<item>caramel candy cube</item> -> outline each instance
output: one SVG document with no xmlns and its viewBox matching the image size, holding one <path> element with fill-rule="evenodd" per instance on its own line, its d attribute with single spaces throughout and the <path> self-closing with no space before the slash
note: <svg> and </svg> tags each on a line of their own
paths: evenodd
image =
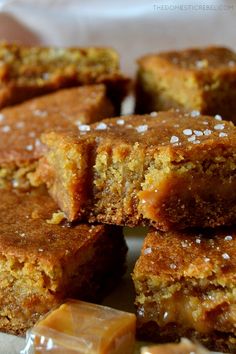
<svg viewBox="0 0 236 354">
<path fill-rule="evenodd" d="M 51 312 L 34 327 L 29 337 L 29 341 L 34 344 L 35 353 L 45 353 L 50 346 L 50 352 L 57 353 L 65 353 L 70 354 L 74 353 L 85 354 L 133 354 L 135 338 L 135 328 L 136 320 L 134 314 L 127 313 L 103 306 L 85 302 L 73 300 L 70 300 L 58 308 Z"/>
</svg>

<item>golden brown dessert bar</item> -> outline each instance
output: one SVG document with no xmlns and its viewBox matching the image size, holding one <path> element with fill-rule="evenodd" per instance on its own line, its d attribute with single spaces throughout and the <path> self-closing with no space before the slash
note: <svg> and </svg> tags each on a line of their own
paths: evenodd
<svg viewBox="0 0 236 354">
<path fill-rule="evenodd" d="M 129 80 L 121 73 L 119 66 L 119 57 L 116 51 L 110 48 L 72 48 L 40 47 L 31 47 L 15 44 L 0 43 L 0 107 L 16 104 L 30 98 L 57 90 L 61 88 L 91 84 L 103 83 L 106 85 L 109 97 L 112 101 L 118 114 L 120 109 L 121 102 L 127 92 Z"/>
<path fill-rule="evenodd" d="M 133 279 L 136 290 L 136 302 L 138 317 L 138 329 L 140 337 L 154 341 L 161 342 L 175 341 L 183 336 L 197 339 L 210 349 L 235 353 L 236 348 L 236 233 L 233 229 L 213 229 L 202 231 L 164 232 L 151 230 L 145 239 L 141 255 L 134 268 Z"/>
<path fill-rule="evenodd" d="M 29 188 L 29 183 L 27 177 L 28 173 L 34 170 L 38 159 L 41 155 L 41 146 L 39 138 L 42 132 L 49 130 L 56 130 L 73 129 L 77 126 L 84 123 L 89 124 L 106 117 L 114 115 L 114 107 L 106 96 L 106 89 L 103 84 L 66 89 L 33 99 L 16 106 L 3 109 L 0 113 L 0 187 L 5 187 L 12 184 L 14 187 L 23 188 Z"/>
<path fill-rule="evenodd" d="M 84 125 L 79 127 L 80 134 L 50 133 L 43 135 L 43 142 L 48 148 L 41 160 L 33 183 L 46 183 L 51 194 L 70 220 L 86 217 L 90 222 L 94 221 L 132 226 L 144 224 L 148 225 L 152 224 L 156 227 L 165 230 L 173 228 L 185 228 L 191 226 L 214 226 L 236 223 L 236 129 L 233 124 L 222 120 L 218 117 L 198 116 L 195 111 L 190 114 L 183 114 L 176 112 L 162 112 L 154 115 L 120 117 L 104 120 L 91 126 Z"/>
<path fill-rule="evenodd" d="M 147 113 L 158 110 L 165 110 L 173 108 L 178 108 L 185 111 L 197 110 L 203 114 L 212 115 L 219 114 L 236 122 L 236 54 L 229 49 L 222 47 L 206 47 L 208 48 L 190 49 L 177 51 L 173 51 L 147 55 L 138 60 L 139 67 L 137 75 L 137 90 L 136 109 L 137 113 Z"/>
<path fill-rule="evenodd" d="M 142 347 L 141 350 L 141 354 L 208 354 L 212 353 L 210 352 L 202 346 L 203 345 L 193 343 L 189 340 L 185 338 L 182 338 L 180 343 L 163 344 L 155 345 L 151 345 L 147 347 Z"/>
<path fill-rule="evenodd" d="M 50 351 L 57 353 L 78 354 L 133 354 L 135 339 L 135 331 L 136 319 L 134 314 L 121 311 L 111 308 L 81 301 L 69 300 L 58 308 L 48 314 L 38 322 L 28 335 L 27 344 L 23 354 L 28 354 L 34 351 L 34 353 L 45 353 L 50 345 Z"/>
<path fill-rule="evenodd" d="M 124 263 L 126 251 L 126 245 L 120 228 L 97 225 L 76 224 L 72 225 L 62 221 L 63 216 L 53 201 L 45 191 L 35 189 L 32 193 L 22 194 L 18 192 L 1 190 L 0 217 L 0 331 L 22 334 L 36 322 L 41 315 L 46 313 L 56 305 L 61 303 L 66 297 L 75 297 L 88 300 L 99 301 L 103 291 L 112 285 L 124 271 Z"/>
</svg>

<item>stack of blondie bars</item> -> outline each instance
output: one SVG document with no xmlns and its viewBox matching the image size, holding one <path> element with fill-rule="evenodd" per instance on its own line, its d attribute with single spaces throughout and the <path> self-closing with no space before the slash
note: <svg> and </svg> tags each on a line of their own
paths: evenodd
<svg viewBox="0 0 236 354">
<path fill-rule="evenodd" d="M 64 87 L 89 84 L 100 84 L 61 90 L 1 111 L 0 120 L 1 143 L 0 150 L 0 178 L 3 200 L 1 208 L 2 227 L 1 252 L 2 271 L 0 329 L 20 333 L 33 324 L 40 315 L 67 296 L 91 297 L 114 273 L 119 276 L 122 272 L 126 249 L 120 226 L 149 226 L 150 230 L 145 238 L 142 252 L 133 272 L 138 320 L 138 337 L 158 342 L 177 341 L 183 336 L 198 340 L 211 349 L 236 352 L 236 234 L 234 227 L 236 219 L 236 129 L 232 121 L 236 116 L 236 55 L 225 48 L 210 48 L 147 56 L 139 61 L 140 67 L 137 80 L 136 111 L 144 115 L 118 116 L 119 106 L 127 91 L 128 82 L 119 71 L 115 53 L 109 49 L 59 50 L 2 46 L 0 56 L 6 64 L 0 75 L 2 83 L 2 105 L 19 102 L 29 92 L 30 97 Z"/>
</svg>

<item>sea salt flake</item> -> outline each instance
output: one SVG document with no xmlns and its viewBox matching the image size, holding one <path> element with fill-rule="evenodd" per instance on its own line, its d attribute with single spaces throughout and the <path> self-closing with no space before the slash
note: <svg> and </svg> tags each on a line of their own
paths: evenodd
<svg viewBox="0 0 236 354">
<path fill-rule="evenodd" d="M 224 127 L 224 124 L 218 124 L 214 126 L 215 131 L 216 130 L 220 130 L 224 129 L 225 125 Z"/>
<path fill-rule="evenodd" d="M 170 265 L 171 270 L 172 269 L 176 269 L 177 268 L 176 264 L 172 263 Z"/>
<path fill-rule="evenodd" d="M 119 125 L 124 125 L 125 122 L 124 119 L 119 119 L 115 122 Z"/>
<path fill-rule="evenodd" d="M 211 260 L 207 257 L 205 257 L 204 260 L 206 263 L 210 261 Z"/>
<path fill-rule="evenodd" d="M 224 240 L 229 241 L 231 241 L 233 239 L 231 235 L 226 235 L 228 236 L 225 236 Z"/>
<path fill-rule="evenodd" d="M 188 247 L 188 243 L 185 241 L 181 241 L 181 244 L 183 248 L 187 248 Z"/>
<path fill-rule="evenodd" d="M 187 141 L 191 142 L 195 141 L 196 137 L 197 136 L 193 135 L 187 139 L 189 140 Z"/>
<path fill-rule="evenodd" d="M 196 67 L 200 69 L 205 68 L 208 66 L 208 61 L 205 59 L 201 60 L 197 60 L 195 63 Z"/>
<path fill-rule="evenodd" d="M 80 124 L 82 125 L 79 125 L 78 129 L 82 132 L 86 132 L 91 130 L 89 129 L 91 129 L 89 125 L 84 124 Z"/>
<path fill-rule="evenodd" d="M 201 239 L 200 238 L 196 238 L 195 242 L 198 244 L 202 243 L 201 242 Z"/>
<path fill-rule="evenodd" d="M 136 128 L 137 132 L 140 133 L 146 132 L 148 129 L 148 125 L 141 125 L 137 127 Z"/>
<path fill-rule="evenodd" d="M 0 114 L 0 122 L 2 122 L 5 118 L 5 117 L 1 112 Z"/>
<path fill-rule="evenodd" d="M 200 112 L 196 110 L 194 110 L 190 113 L 191 117 L 196 117 L 200 115 Z"/>
<path fill-rule="evenodd" d="M 155 117 L 159 114 L 158 113 L 154 111 L 155 112 L 151 112 L 150 115 L 151 117 Z"/>
<path fill-rule="evenodd" d="M 194 143 L 192 144 L 200 144 L 200 140 L 196 140 L 192 142 Z"/>
<path fill-rule="evenodd" d="M 2 132 L 6 133 L 10 131 L 11 130 L 10 126 L 6 125 L 1 128 Z"/>
<path fill-rule="evenodd" d="M 152 249 L 153 248 L 149 247 L 145 249 L 144 252 L 145 255 L 148 254 L 152 253 Z"/>
<path fill-rule="evenodd" d="M 35 146 L 37 147 L 41 145 L 41 141 L 38 139 L 36 139 L 35 142 Z"/>
<path fill-rule="evenodd" d="M 164 311 L 163 317 L 164 321 L 168 316 L 170 314 L 166 311 L 165 313 Z"/>
<path fill-rule="evenodd" d="M 106 130 L 107 128 L 107 124 L 102 122 L 100 123 L 96 126 L 95 130 Z"/>
<path fill-rule="evenodd" d="M 217 114 L 217 116 L 216 114 L 214 118 L 219 121 L 223 120 L 222 119 L 221 115 Z"/>
<path fill-rule="evenodd" d="M 206 136 L 208 136 L 213 132 L 209 129 L 205 129 L 207 130 L 204 130 L 203 134 Z"/>
<path fill-rule="evenodd" d="M 13 180 L 12 182 L 12 186 L 15 188 L 19 187 L 19 182 L 17 180 Z"/>
<path fill-rule="evenodd" d="M 172 143 L 177 143 L 179 140 L 180 139 L 176 136 L 172 136 L 170 140 L 170 143 L 174 144 Z"/>
<path fill-rule="evenodd" d="M 221 132 L 219 133 L 219 137 L 227 137 L 228 136 L 227 133 Z"/>
<path fill-rule="evenodd" d="M 28 151 L 32 151 L 33 150 L 33 146 L 32 145 L 28 145 L 24 148 Z"/>
<path fill-rule="evenodd" d="M 190 129 L 184 129 L 183 132 L 183 134 L 188 136 L 191 135 L 192 135 L 192 130 Z"/>
<path fill-rule="evenodd" d="M 228 253 L 224 253 L 222 254 L 222 258 L 224 258 L 226 260 L 230 259 L 230 255 L 229 257 Z"/>
<path fill-rule="evenodd" d="M 203 136 L 203 132 L 199 130 L 194 130 L 194 134 L 197 136 Z"/>
</svg>

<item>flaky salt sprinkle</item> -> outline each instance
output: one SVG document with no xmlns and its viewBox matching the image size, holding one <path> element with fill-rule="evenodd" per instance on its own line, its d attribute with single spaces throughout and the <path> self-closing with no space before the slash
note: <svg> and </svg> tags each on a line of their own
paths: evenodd
<svg viewBox="0 0 236 354">
<path fill-rule="evenodd" d="M 124 125 L 125 122 L 124 119 L 117 119 L 116 122 L 118 125 Z"/>
<path fill-rule="evenodd" d="M 6 125 L 1 128 L 2 132 L 6 133 L 10 131 L 11 130 L 10 126 Z"/>
<path fill-rule="evenodd" d="M 78 126 L 78 129 L 82 132 L 87 132 L 91 130 L 90 126 L 85 124 L 82 124 Z"/>
<path fill-rule="evenodd" d="M 225 126 L 223 125 L 225 124 L 218 124 L 214 126 L 214 129 L 217 130 L 223 130 Z"/>
<path fill-rule="evenodd" d="M 28 145 L 24 148 L 28 151 L 32 151 L 33 150 L 33 146 L 32 145 Z"/>
<path fill-rule="evenodd" d="M 99 123 L 96 127 L 95 130 L 106 130 L 107 128 L 107 124 L 103 122 Z"/>
<path fill-rule="evenodd" d="M 148 129 L 148 125 L 140 125 L 136 127 L 137 132 L 139 133 L 143 133 L 147 131 Z"/>
<path fill-rule="evenodd" d="M 172 136 L 170 140 L 170 143 L 173 143 L 171 144 L 179 142 L 179 138 L 176 136 Z"/>
<path fill-rule="evenodd" d="M 210 258 L 206 257 L 205 256 L 204 260 L 206 263 L 210 261 Z"/>
<path fill-rule="evenodd" d="M 223 120 L 222 119 L 221 115 L 217 114 L 217 116 L 216 114 L 214 118 L 219 121 Z"/>
<path fill-rule="evenodd" d="M 191 142 L 195 141 L 196 137 L 197 136 L 193 135 L 187 139 L 189 140 L 187 141 Z"/>
<path fill-rule="evenodd" d="M 229 257 L 228 253 L 223 253 L 222 256 L 223 259 L 228 260 L 230 259 L 230 255 Z"/>
<path fill-rule="evenodd" d="M 145 255 L 148 254 L 152 253 L 152 249 L 153 248 L 149 247 L 145 249 L 144 252 Z"/>
<path fill-rule="evenodd" d="M 200 238 L 196 238 L 195 242 L 198 244 L 202 243 L 201 242 L 201 239 Z"/>
<path fill-rule="evenodd" d="M 0 114 L 0 122 L 2 122 L 5 118 L 5 117 L 1 112 Z"/>
<path fill-rule="evenodd" d="M 199 130 L 194 130 L 194 134 L 197 136 L 203 136 L 203 132 Z"/>
<path fill-rule="evenodd" d="M 209 129 L 205 129 L 207 130 L 204 130 L 203 134 L 206 136 L 208 136 L 213 132 Z"/>
<path fill-rule="evenodd" d="M 219 137 L 227 137 L 228 136 L 227 133 L 221 132 L 219 133 Z"/>
<path fill-rule="evenodd" d="M 36 147 L 41 145 L 41 141 L 38 139 L 35 140 L 35 145 Z"/>
<path fill-rule="evenodd" d="M 200 140 L 196 140 L 192 142 L 194 143 L 192 144 L 200 144 Z"/>
<path fill-rule="evenodd" d="M 233 239 L 231 235 L 226 235 L 228 236 L 225 236 L 224 240 L 229 241 L 231 241 Z"/>
<path fill-rule="evenodd" d="M 183 248 L 187 248 L 188 246 L 188 245 L 187 241 L 181 241 L 181 245 Z"/>
<path fill-rule="evenodd" d="M 192 135 L 192 130 L 190 129 L 184 129 L 183 132 L 183 134 L 188 136 L 191 135 Z"/>
<path fill-rule="evenodd" d="M 171 270 L 172 269 L 176 269 L 177 268 L 176 264 L 172 263 L 170 265 Z"/>
<path fill-rule="evenodd" d="M 194 110 L 190 113 L 191 117 L 196 117 L 200 115 L 200 112 L 196 110 Z"/>
<path fill-rule="evenodd" d="M 151 117 L 155 117 L 159 114 L 155 111 L 153 112 L 151 112 L 150 115 Z"/>
</svg>

